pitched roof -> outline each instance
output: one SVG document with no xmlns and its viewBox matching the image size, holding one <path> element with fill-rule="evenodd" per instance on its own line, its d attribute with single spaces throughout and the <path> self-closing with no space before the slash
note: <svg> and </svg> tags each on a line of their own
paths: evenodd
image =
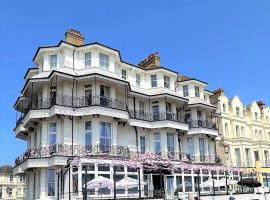
<svg viewBox="0 0 270 200">
<path fill-rule="evenodd" d="M 2 165 L 4 166 L 0 166 L 0 173 L 3 174 L 12 174 L 13 172 L 13 167 L 9 165 Z"/>
</svg>

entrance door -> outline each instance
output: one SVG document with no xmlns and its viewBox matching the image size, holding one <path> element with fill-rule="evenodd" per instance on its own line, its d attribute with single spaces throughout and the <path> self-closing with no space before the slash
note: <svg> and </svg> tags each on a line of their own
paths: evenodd
<svg viewBox="0 0 270 200">
<path fill-rule="evenodd" d="M 164 187 L 164 177 L 163 175 L 159 176 L 161 175 L 153 175 L 153 188 L 154 186 L 153 190 L 154 188 L 153 195 L 155 197 L 162 198 L 162 191 Z"/>
<path fill-rule="evenodd" d="M 174 197 L 174 177 L 172 176 L 166 176 L 166 195 L 167 199 L 173 199 Z"/>
</svg>

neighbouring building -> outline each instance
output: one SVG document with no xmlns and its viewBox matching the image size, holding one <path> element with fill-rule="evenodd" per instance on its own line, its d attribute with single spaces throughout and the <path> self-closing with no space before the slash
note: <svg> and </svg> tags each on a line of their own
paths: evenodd
<svg viewBox="0 0 270 200">
<path fill-rule="evenodd" d="M 0 199 L 7 200 L 24 200 L 25 198 L 25 179 L 24 174 L 14 175 L 13 174 L 13 167 L 8 165 L 5 165 L 0 167 Z"/>
<path fill-rule="evenodd" d="M 265 183 L 265 186 L 270 186 L 270 162 L 269 158 L 270 150 L 270 107 L 266 106 L 262 101 L 253 102 L 247 106 L 245 106 L 237 95 L 230 99 L 224 94 L 224 90 L 220 88 L 214 91 L 213 99 L 218 101 L 218 112 L 222 115 L 219 119 L 219 131 L 222 136 L 222 140 L 217 143 L 219 152 L 218 153 L 222 159 L 224 164 L 228 164 L 235 167 L 240 167 L 243 172 L 252 172 L 257 176 L 260 181 Z M 226 158 L 223 146 L 225 145 L 229 146 L 229 159 Z M 244 178 L 247 174 L 243 173 Z"/>
<path fill-rule="evenodd" d="M 27 199 L 79 199 L 83 197 L 84 184 L 100 175 L 112 179 L 115 171 L 117 180 L 127 177 L 139 178 L 146 183 L 140 189 L 144 190 L 142 195 L 146 197 L 173 197 L 175 190 L 188 193 L 198 191 L 198 182 L 207 181 L 211 176 L 222 179 L 225 175 L 221 160 L 217 157 L 215 141 L 220 140 L 217 123 L 218 116 L 216 102 L 212 102 L 209 97 L 214 94 L 206 89 L 208 83 L 182 75 L 174 71 L 161 66 L 159 53 L 152 54 L 137 65 L 123 61 L 119 50 L 97 43 L 85 44 L 83 34 L 73 29 L 65 33 L 66 39 L 53 46 L 38 47 L 33 60 L 37 67 L 28 69 L 24 77 L 25 83 L 14 107 L 22 115 L 18 118 L 15 130 L 16 137 L 26 141 L 28 147 L 25 153 L 16 159 L 14 170 L 16 174 L 25 173 L 27 182 Z M 138 192 L 132 188 L 125 191 L 117 191 L 118 196 L 138 197 Z M 100 195 L 99 189 L 88 191 L 89 196 Z M 112 197 L 112 192 L 109 188 L 104 195 Z M 77 165 L 72 166 L 75 157 L 78 161 Z"/>
</svg>

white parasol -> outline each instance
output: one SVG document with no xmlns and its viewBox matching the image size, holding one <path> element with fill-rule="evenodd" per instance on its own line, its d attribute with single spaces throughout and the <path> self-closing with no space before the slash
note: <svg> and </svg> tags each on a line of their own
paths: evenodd
<svg viewBox="0 0 270 200">
<path fill-rule="evenodd" d="M 116 183 L 116 188 L 127 188 L 125 187 L 129 188 L 138 187 L 139 185 L 139 181 L 135 179 L 133 179 L 129 177 L 126 177 L 122 179 Z M 145 182 L 141 182 L 141 185 L 146 185 L 146 183 Z"/>
<path fill-rule="evenodd" d="M 87 183 L 87 189 L 102 188 L 113 188 L 113 181 L 109 179 L 102 176 L 98 176 L 98 177 L 92 180 Z"/>
</svg>

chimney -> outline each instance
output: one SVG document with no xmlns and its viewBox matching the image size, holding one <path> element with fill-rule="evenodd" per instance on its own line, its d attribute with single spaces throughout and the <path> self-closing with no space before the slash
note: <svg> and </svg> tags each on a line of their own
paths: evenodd
<svg viewBox="0 0 270 200">
<path fill-rule="evenodd" d="M 153 69 L 160 68 L 160 59 L 159 52 L 158 52 L 151 54 L 145 59 L 138 64 L 140 68 L 147 69 L 145 70 L 149 69 Z"/>
<path fill-rule="evenodd" d="M 218 101 L 218 98 L 222 95 L 224 94 L 224 90 L 221 88 L 219 88 L 213 91 L 213 95 L 210 96 L 210 99 L 216 101 Z"/>
<path fill-rule="evenodd" d="M 213 93 L 215 93 L 213 95 L 217 97 L 218 97 L 224 94 L 224 90 L 221 88 L 216 89 Z"/>
<path fill-rule="evenodd" d="M 79 46 L 83 45 L 85 43 L 83 34 L 80 33 L 80 31 L 73 29 L 69 29 L 65 34 L 65 40 L 66 42 L 74 45 Z"/>
<path fill-rule="evenodd" d="M 263 101 L 257 101 L 257 103 L 260 109 L 262 110 L 264 108 L 265 104 Z"/>
</svg>

